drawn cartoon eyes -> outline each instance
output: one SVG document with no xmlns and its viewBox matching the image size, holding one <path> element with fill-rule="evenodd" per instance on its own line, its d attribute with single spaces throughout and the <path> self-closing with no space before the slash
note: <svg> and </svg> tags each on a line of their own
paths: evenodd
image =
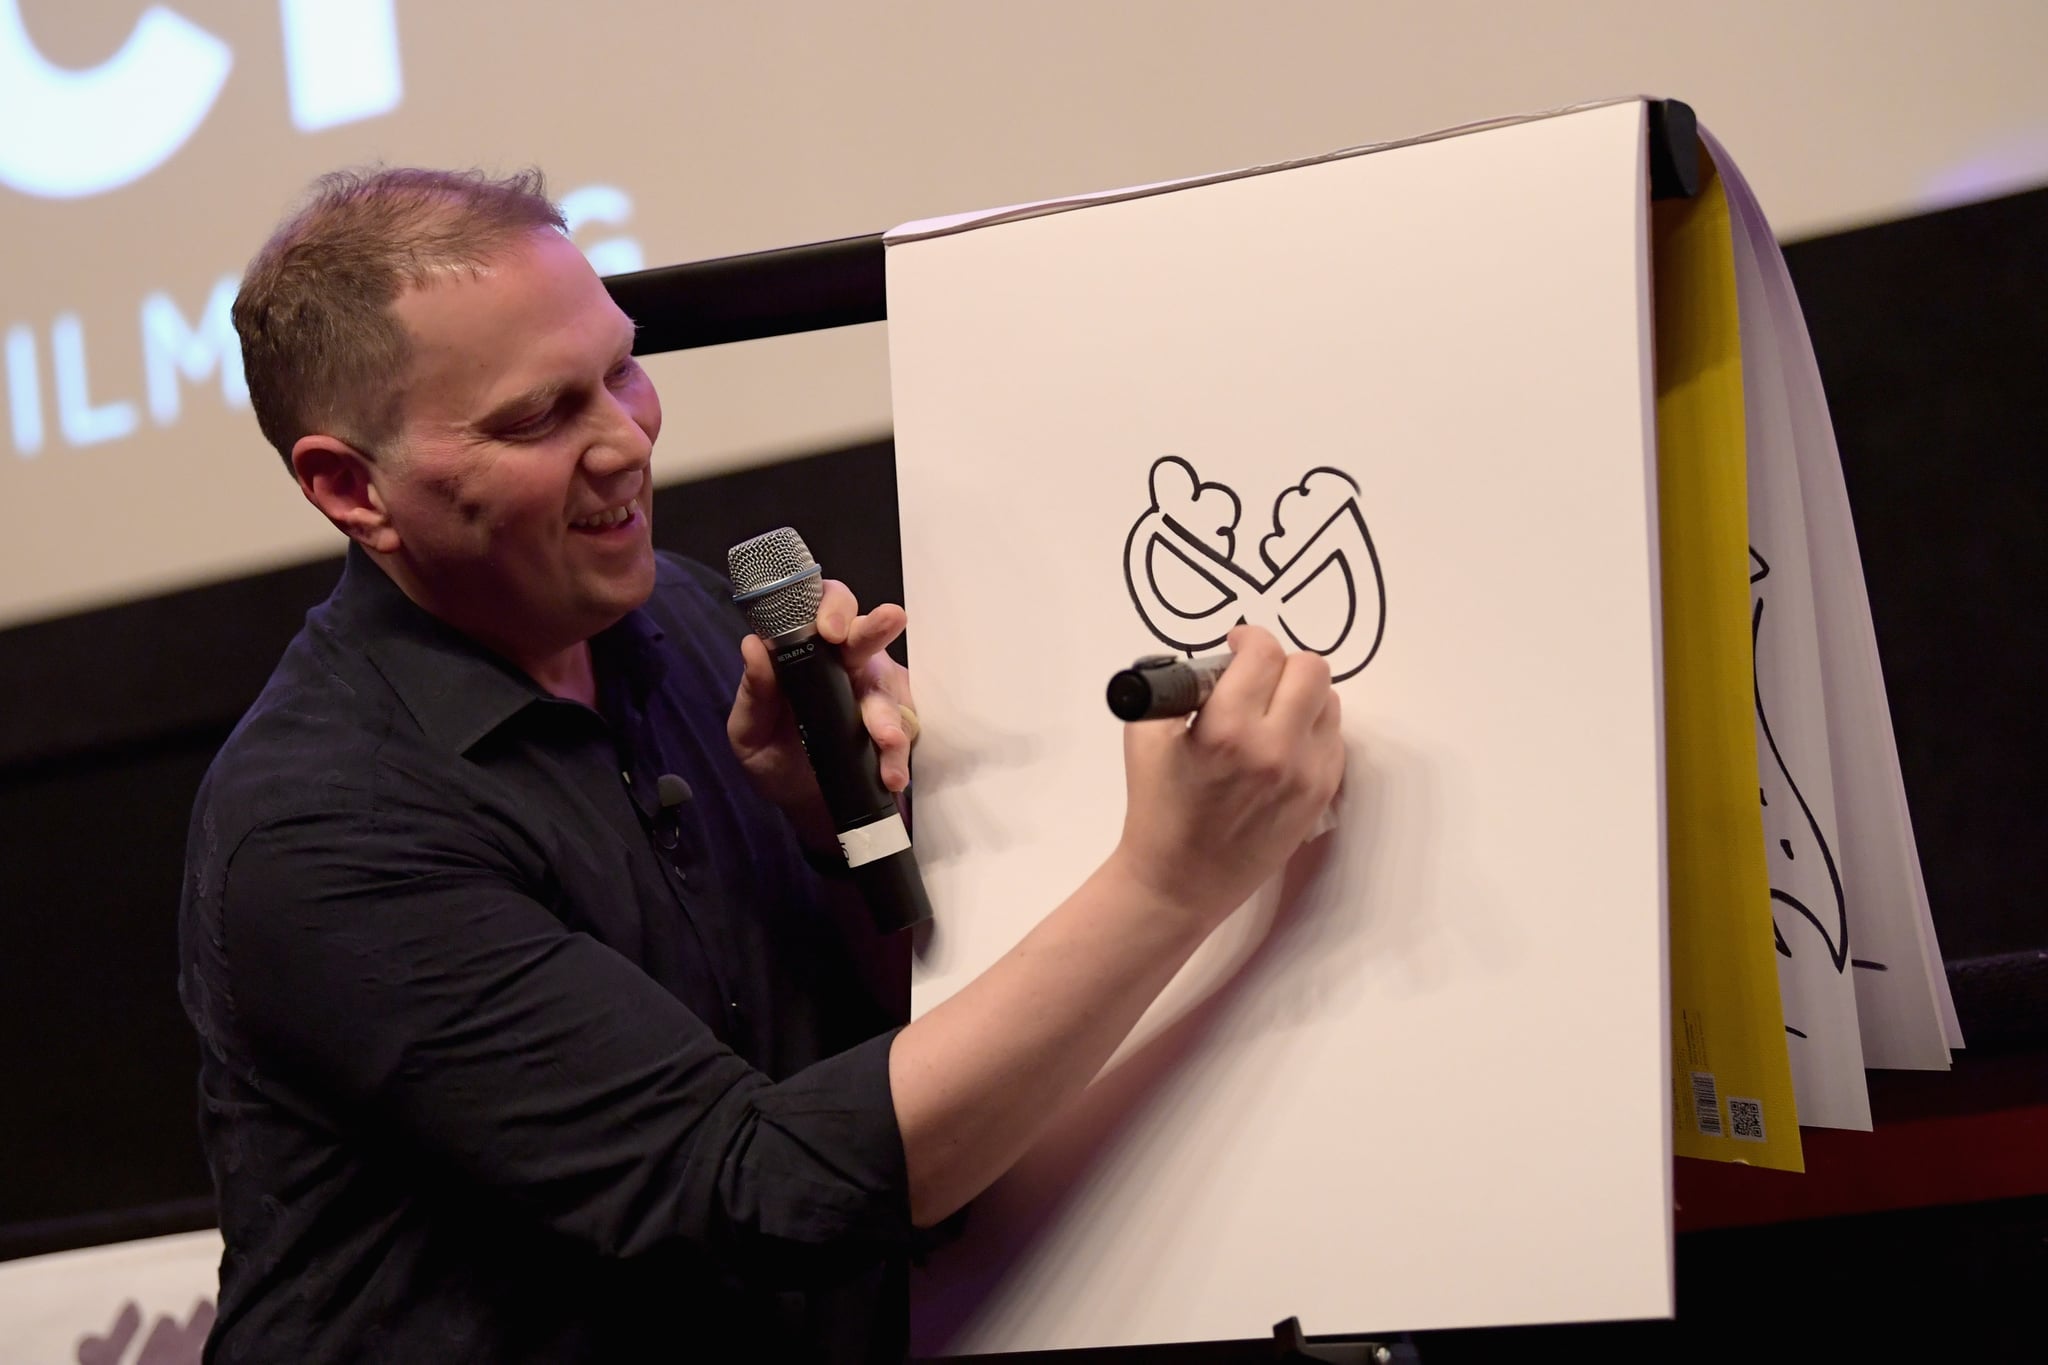
<svg viewBox="0 0 2048 1365">
<path fill-rule="evenodd" d="M 1158 603 L 1174 616 L 1186 621 L 1205 621 L 1219 611 L 1237 606 L 1243 586 L 1230 584 L 1189 554 L 1165 534 L 1155 530 L 1144 547 L 1144 568 L 1158 594 Z M 1166 524 L 1177 532 L 1181 530 L 1167 517 Z"/>
<path fill-rule="evenodd" d="M 1187 462 L 1169 456 L 1154 466 L 1153 503 L 1130 531 L 1125 550 L 1125 576 L 1134 606 L 1156 637 L 1191 654 L 1219 645 L 1234 625 L 1247 620 L 1282 634 L 1293 647 L 1326 656 L 1334 679 L 1341 681 L 1365 667 L 1377 652 L 1384 631 L 1385 590 L 1377 555 L 1357 501 L 1355 480 L 1333 469 L 1317 469 L 1285 493 L 1275 508 L 1275 533 L 1260 542 L 1261 555 L 1273 575 L 1263 582 L 1161 505 L 1159 484 L 1167 476 L 1182 494 L 1175 508 L 1185 514 L 1189 490 L 1201 490 L 1219 506 L 1239 507 L 1237 495 L 1222 484 L 1202 483 Z M 1289 502 L 1316 480 L 1342 494 L 1312 533 L 1303 537 L 1300 512 L 1314 504 Z M 1292 531 L 1282 513 L 1290 504 L 1297 510 Z"/>
<path fill-rule="evenodd" d="M 1361 604 L 1354 564 L 1376 566 L 1376 558 L 1355 504 L 1347 503 L 1280 573 L 1264 595 L 1280 604 L 1280 624 L 1296 648 L 1335 655 L 1353 634 Z"/>
</svg>

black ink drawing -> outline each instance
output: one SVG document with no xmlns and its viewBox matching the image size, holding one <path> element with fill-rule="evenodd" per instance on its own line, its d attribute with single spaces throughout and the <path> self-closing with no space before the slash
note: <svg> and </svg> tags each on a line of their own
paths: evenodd
<svg viewBox="0 0 2048 1365">
<path fill-rule="evenodd" d="M 1753 681 L 1758 727 L 1772 761 L 1761 768 L 1760 800 L 1763 804 L 1775 950 L 1786 959 L 1794 957 L 1793 943 L 1807 938 L 1801 922 L 1817 933 L 1830 964 L 1838 974 L 1849 966 L 1882 971 L 1884 965 L 1850 957 L 1846 902 L 1833 851 L 1783 758 L 1767 715 L 1756 661 L 1761 645 L 1766 593 L 1759 585 L 1770 575 L 1769 564 L 1751 547 Z M 1787 1024 L 1787 1032 L 1804 1039 L 1807 1034 Z"/>
<path fill-rule="evenodd" d="M 1133 526 L 1125 546 L 1124 576 L 1135 608 L 1155 637 L 1189 655 L 1217 647 L 1238 623 L 1260 624 L 1292 647 L 1325 655 L 1335 681 L 1355 676 L 1375 657 L 1385 630 L 1385 589 L 1377 554 L 1358 503 L 1358 483 L 1343 471 L 1323 466 L 1311 470 L 1275 499 L 1271 532 L 1257 542 L 1258 564 L 1249 569 L 1237 560 L 1242 501 L 1227 485 L 1202 481 L 1190 462 L 1171 455 L 1154 462 L 1149 473 L 1150 505 Z"/>
</svg>

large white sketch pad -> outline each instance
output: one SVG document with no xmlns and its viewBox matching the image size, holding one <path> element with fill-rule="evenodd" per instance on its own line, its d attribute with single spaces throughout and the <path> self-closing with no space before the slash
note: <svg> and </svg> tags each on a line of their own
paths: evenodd
<svg viewBox="0 0 2048 1365">
<path fill-rule="evenodd" d="M 920 1272 L 913 1296 L 920 1354 L 1256 1337 L 1290 1314 L 1320 1332 L 1659 1316 L 1671 1310 L 1668 1044 L 1653 435 L 1642 107 L 1633 104 L 892 245 L 889 253 L 891 344 L 906 589 L 919 668 L 918 849 L 938 918 L 918 968 L 915 1007 L 928 1010 L 1009 948 L 1114 846 L 1124 805 L 1118 731 L 1101 698 L 1107 674 L 1141 654 L 1198 646 L 1238 611 L 1259 612 L 1338 663 L 1352 762 L 1339 827 L 1203 949 L 1073 1117 L 972 1211 L 967 1236 Z"/>
</svg>

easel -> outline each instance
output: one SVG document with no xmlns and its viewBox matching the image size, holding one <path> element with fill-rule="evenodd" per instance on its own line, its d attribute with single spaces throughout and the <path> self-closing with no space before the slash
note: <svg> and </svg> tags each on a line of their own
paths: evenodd
<svg viewBox="0 0 2048 1365">
<path fill-rule="evenodd" d="M 616 303 L 637 323 L 635 354 L 646 355 L 882 321 L 888 319 L 883 234 L 873 234 L 663 267 L 607 277 L 604 282 Z M 1648 100 L 1648 170 L 1652 200 L 1692 198 L 1700 189 L 1700 152 L 1695 111 L 1679 100 Z M 1274 1325 L 1271 1359 L 1289 1362 L 1320 1362 L 1324 1365 L 1415 1365 L 1421 1358 L 1415 1343 L 1402 1333 L 1382 1338 L 1339 1337 L 1310 1341 L 1296 1317 Z"/>
<path fill-rule="evenodd" d="M 1325 1365 L 1418 1365 L 1420 1358 L 1417 1348 L 1403 1336 L 1383 1340 L 1343 1338 L 1313 1343 L 1304 1334 L 1297 1318 L 1291 1317 L 1274 1326 L 1274 1359 L 1288 1362 L 1321 1362 Z"/>
</svg>

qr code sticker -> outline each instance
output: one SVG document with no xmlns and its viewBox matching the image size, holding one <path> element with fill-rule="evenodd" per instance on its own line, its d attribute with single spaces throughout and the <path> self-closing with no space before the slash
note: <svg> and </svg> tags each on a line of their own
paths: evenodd
<svg viewBox="0 0 2048 1365">
<path fill-rule="evenodd" d="M 1735 1139 L 1758 1142 L 1766 1140 L 1761 1104 L 1760 1100 L 1730 1096 L 1726 1098 L 1731 1134 Z"/>
</svg>

